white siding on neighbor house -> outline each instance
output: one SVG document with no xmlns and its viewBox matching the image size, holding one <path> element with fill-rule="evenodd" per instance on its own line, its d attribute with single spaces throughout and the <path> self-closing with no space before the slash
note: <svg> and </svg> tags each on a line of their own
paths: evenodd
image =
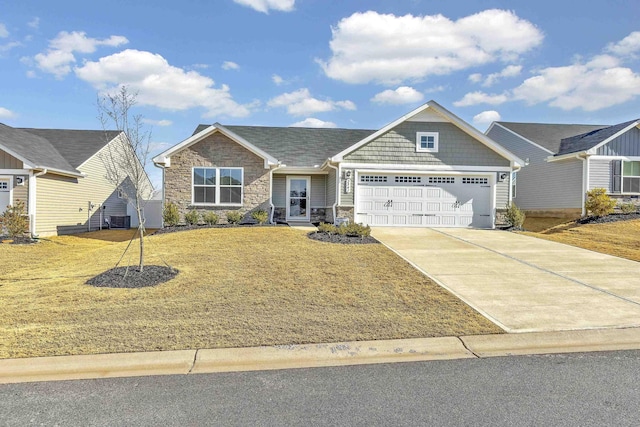
<svg viewBox="0 0 640 427">
<path fill-rule="evenodd" d="M 600 159 L 596 157 L 592 157 L 589 161 L 589 190 L 595 188 L 605 188 L 609 193 L 613 191 L 612 180 L 612 161 L 609 159 Z"/>
<path fill-rule="evenodd" d="M 86 176 L 82 178 L 63 177 L 49 173 L 36 178 L 36 228 L 35 233 L 42 236 L 83 232 L 89 230 L 89 220 L 94 225 L 99 223 L 99 207 L 115 194 L 115 186 L 105 179 L 106 169 L 101 159 L 97 153 L 78 168 Z M 89 211 L 89 201 L 94 205 L 94 209 Z M 113 148 L 112 142 L 102 150 Z M 116 209 L 115 203 L 112 208 Z"/>
<path fill-rule="evenodd" d="M 547 162 L 546 158 L 552 155 L 550 152 L 534 145 L 498 125 L 494 125 L 488 134 L 489 137 L 500 144 L 520 158 L 529 160 L 529 165 L 525 166 L 517 173 L 516 192 L 516 197 L 513 201 L 519 208 L 527 210 L 538 210 L 576 208 L 582 208 L 582 192 L 583 162 L 577 159 L 573 159 L 557 162 Z"/>
<path fill-rule="evenodd" d="M 0 149 L 0 169 L 23 169 L 23 162 L 5 152 Z"/>
<path fill-rule="evenodd" d="M 90 225 L 92 229 L 99 229 L 101 225 L 100 222 L 102 219 L 102 226 L 104 229 L 105 219 L 106 219 L 112 216 L 127 216 L 127 204 L 125 200 L 118 197 L 118 192 L 114 190 L 114 192 L 100 205 L 96 207 L 96 211 L 91 217 Z M 102 216 L 97 210 L 98 208 L 102 209 Z"/>
</svg>

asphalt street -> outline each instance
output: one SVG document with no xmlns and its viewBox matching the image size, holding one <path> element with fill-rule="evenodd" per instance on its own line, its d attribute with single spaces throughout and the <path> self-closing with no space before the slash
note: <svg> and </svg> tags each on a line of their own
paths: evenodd
<svg viewBox="0 0 640 427">
<path fill-rule="evenodd" d="M 310 426 L 370 426 L 449 425 L 500 426 L 550 425 L 565 426 L 636 426 L 640 415 L 640 350 L 536 356 L 520 356 L 308 369 L 214 374 L 145 377 L 32 383 L 0 385 L 0 426 L 52 425 L 69 426 L 204 426 Z"/>
</svg>

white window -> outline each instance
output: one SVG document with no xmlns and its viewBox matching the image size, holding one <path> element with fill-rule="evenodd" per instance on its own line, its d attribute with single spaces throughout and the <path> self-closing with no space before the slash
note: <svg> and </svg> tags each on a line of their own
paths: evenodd
<svg viewBox="0 0 640 427">
<path fill-rule="evenodd" d="M 8 181 L 0 181 L 0 190 L 7 190 L 8 188 Z"/>
<path fill-rule="evenodd" d="M 622 186 L 622 193 L 640 193 L 640 161 L 623 161 Z"/>
<path fill-rule="evenodd" d="M 366 183 L 367 182 L 387 182 L 387 176 L 371 175 L 361 175 L 360 178 L 360 182 Z"/>
<path fill-rule="evenodd" d="M 444 183 L 449 184 L 454 184 L 455 182 L 455 177 L 429 177 L 427 181 L 431 184 L 440 184 Z"/>
<path fill-rule="evenodd" d="M 439 138 L 439 134 L 436 132 L 417 132 L 416 151 L 419 152 L 438 152 Z"/>
<path fill-rule="evenodd" d="M 488 184 L 488 178 L 468 177 L 463 177 L 462 179 L 462 183 L 465 184 Z"/>
<path fill-rule="evenodd" d="M 225 168 L 197 167 L 193 169 L 192 205 L 242 205 L 243 185 L 243 168 Z"/>
<path fill-rule="evenodd" d="M 395 179 L 395 183 L 421 183 L 421 177 L 417 176 L 396 176 Z"/>
</svg>

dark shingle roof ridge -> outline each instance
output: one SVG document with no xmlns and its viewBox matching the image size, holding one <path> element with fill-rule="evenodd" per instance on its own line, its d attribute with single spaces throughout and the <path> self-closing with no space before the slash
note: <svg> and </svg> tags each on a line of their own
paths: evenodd
<svg viewBox="0 0 640 427">
<path fill-rule="evenodd" d="M 589 150 L 617 133 L 630 125 L 639 121 L 639 119 L 634 119 L 628 121 L 604 127 L 599 129 L 595 129 L 587 132 L 562 139 L 559 152 L 555 155 L 560 155 L 572 153 Z"/>
<path fill-rule="evenodd" d="M 50 144 L 72 168 L 71 171 L 76 171 L 76 168 L 92 157 L 102 148 L 122 132 L 117 130 L 91 129 L 71 129 L 49 128 L 19 128 L 20 130 L 43 138 L 49 142 Z"/>
<path fill-rule="evenodd" d="M 248 128 L 255 128 L 278 129 L 285 129 L 292 130 L 299 129 L 303 130 L 324 131 L 378 131 L 373 129 L 357 128 L 342 128 L 338 127 L 334 128 L 307 127 L 291 126 L 274 126 L 252 125 L 227 125 L 220 123 L 223 127 L 228 128 L 234 128 L 232 127 L 241 128 L 239 127 Z M 204 126 L 203 124 L 198 126 Z"/>
<path fill-rule="evenodd" d="M 524 125 L 541 125 L 564 126 L 600 126 L 601 128 L 612 126 L 607 124 L 606 125 L 600 124 L 578 123 L 569 123 L 547 122 L 526 122 L 504 121 L 497 121 L 494 123 L 509 125 L 507 124 Z"/>
</svg>

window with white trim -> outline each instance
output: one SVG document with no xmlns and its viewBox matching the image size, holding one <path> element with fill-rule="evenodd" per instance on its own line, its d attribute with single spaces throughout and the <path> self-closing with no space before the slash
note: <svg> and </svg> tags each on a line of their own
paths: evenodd
<svg viewBox="0 0 640 427">
<path fill-rule="evenodd" d="M 463 177 L 462 179 L 462 183 L 465 184 L 488 184 L 488 178 L 470 177 Z"/>
<path fill-rule="evenodd" d="M 367 182 L 381 182 L 386 183 L 387 181 L 387 176 L 373 175 L 360 175 L 360 182 L 364 183 Z"/>
<path fill-rule="evenodd" d="M 442 183 L 451 184 L 455 183 L 455 177 L 428 177 L 428 182 L 431 184 L 440 184 Z"/>
<path fill-rule="evenodd" d="M 623 161 L 622 174 L 622 193 L 640 193 L 640 161 Z"/>
<path fill-rule="evenodd" d="M 243 168 L 238 168 L 193 167 L 193 178 L 192 203 L 195 205 L 241 205 L 243 192 Z"/>
<path fill-rule="evenodd" d="M 416 152 L 438 152 L 439 138 L 439 132 L 417 132 L 416 137 Z"/>
</svg>

